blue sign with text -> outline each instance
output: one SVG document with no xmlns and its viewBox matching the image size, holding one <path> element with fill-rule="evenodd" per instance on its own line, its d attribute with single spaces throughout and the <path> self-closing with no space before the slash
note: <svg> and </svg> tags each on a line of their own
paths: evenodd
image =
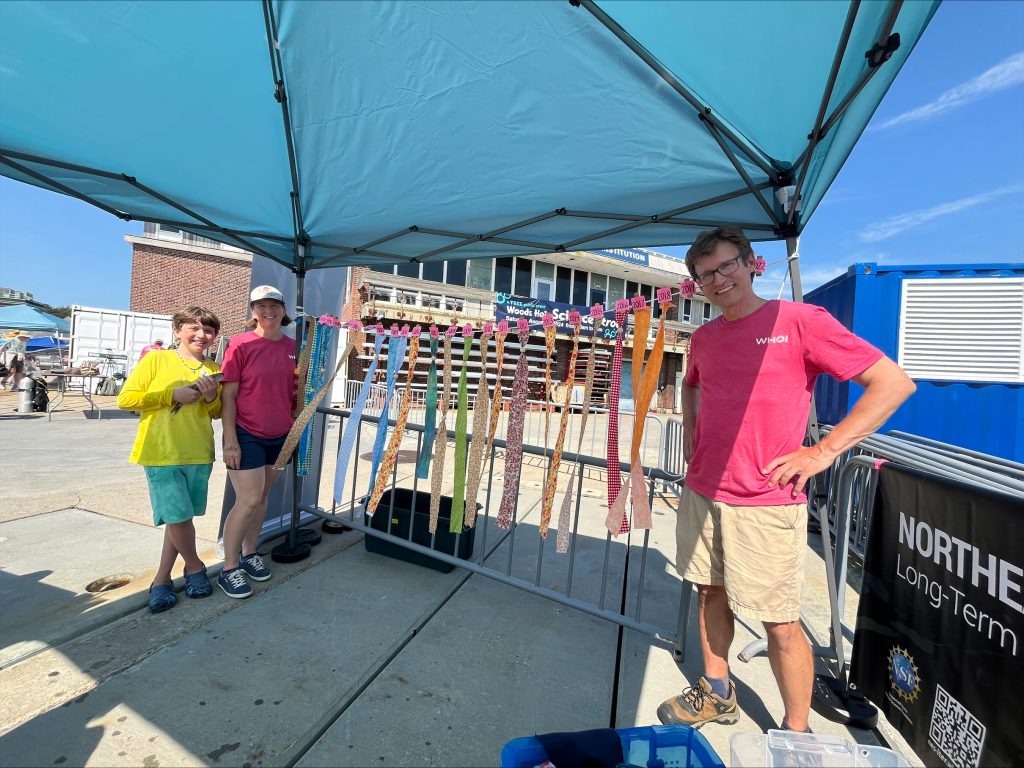
<svg viewBox="0 0 1024 768">
<path fill-rule="evenodd" d="M 596 250 L 590 252 L 618 260 L 635 264 L 639 266 L 649 266 L 649 252 L 643 249 L 633 248 L 612 248 L 614 249 Z"/>
<path fill-rule="evenodd" d="M 594 320 L 589 314 L 589 308 L 569 304 L 517 296 L 498 292 L 495 303 L 496 321 L 509 320 L 514 329 L 514 321 L 522 317 L 533 325 L 539 325 L 544 315 L 549 312 L 553 315 L 558 332 L 572 335 L 573 329 L 568 320 L 568 313 L 575 308 L 581 315 L 581 337 L 593 334 Z M 614 340 L 616 333 L 616 325 L 613 318 L 606 316 L 601 320 L 601 327 L 598 334 L 599 338 Z"/>
</svg>

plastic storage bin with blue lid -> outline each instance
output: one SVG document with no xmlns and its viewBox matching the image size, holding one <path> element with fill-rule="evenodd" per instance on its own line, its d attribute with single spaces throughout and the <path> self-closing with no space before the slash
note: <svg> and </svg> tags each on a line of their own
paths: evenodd
<svg viewBox="0 0 1024 768">
<path fill-rule="evenodd" d="M 622 764 L 644 768 L 725 768 L 725 765 L 704 737 L 692 728 L 684 726 L 647 726 L 630 728 L 616 729 L 622 748 Z M 514 739 L 506 744 L 502 750 L 500 758 L 501 768 L 532 768 L 550 759 L 539 739 L 535 736 Z"/>
</svg>

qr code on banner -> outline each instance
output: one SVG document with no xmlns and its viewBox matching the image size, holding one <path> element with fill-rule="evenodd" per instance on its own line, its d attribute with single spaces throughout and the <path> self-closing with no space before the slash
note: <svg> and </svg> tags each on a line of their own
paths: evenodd
<svg viewBox="0 0 1024 768">
<path fill-rule="evenodd" d="M 939 685 L 937 691 L 929 732 L 929 745 L 950 768 L 977 768 L 986 736 L 986 727 L 956 699 Z"/>
</svg>

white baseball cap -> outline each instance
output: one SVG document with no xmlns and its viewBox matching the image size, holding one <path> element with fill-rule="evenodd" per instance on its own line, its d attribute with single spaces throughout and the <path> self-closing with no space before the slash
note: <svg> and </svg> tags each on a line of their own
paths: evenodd
<svg viewBox="0 0 1024 768">
<path fill-rule="evenodd" d="M 266 285 L 262 285 L 253 289 L 250 295 L 250 305 L 261 300 L 273 300 L 285 304 L 283 296 L 281 292 L 273 286 Z"/>
</svg>

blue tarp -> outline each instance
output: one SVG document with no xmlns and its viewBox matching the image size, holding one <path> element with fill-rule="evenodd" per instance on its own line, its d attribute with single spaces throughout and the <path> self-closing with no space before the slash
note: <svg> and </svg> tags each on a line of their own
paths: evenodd
<svg viewBox="0 0 1024 768">
<path fill-rule="evenodd" d="M 686 243 L 711 223 L 740 223 L 755 241 L 798 234 L 834 178 L 937 7 L 937 2 L 674 2 L 525 0 L 514 2 L 240 2 L 0 2 L 0 174 L 82 198 L 120 216 L 159 221 L 270 256 L 286 266 L 298 263 L 296 241 L 304 243 L 304 268 L 343 265 Z M 803 207 L 791 222 L 773 191 L 799 186 Z M 891 58 L 872 69 L 869 52 L 896 40 Z"/>
<path fill-rule="evenodd" d="M 6 306 L 0 306 L 0 329 L 15 329 L 29 332 L 70 333 L 70 321 L 55 316 L 38 309 L 28 304 L 23 303 Z"/>
<path fill-rule="evenodd" d="M 31 338 L 26 343 L 26 351 L 30 353 L 51 350 L 65 351 L 69 344 L 69 339 L 61 339 L 51 336 Z"/>
</svg>

